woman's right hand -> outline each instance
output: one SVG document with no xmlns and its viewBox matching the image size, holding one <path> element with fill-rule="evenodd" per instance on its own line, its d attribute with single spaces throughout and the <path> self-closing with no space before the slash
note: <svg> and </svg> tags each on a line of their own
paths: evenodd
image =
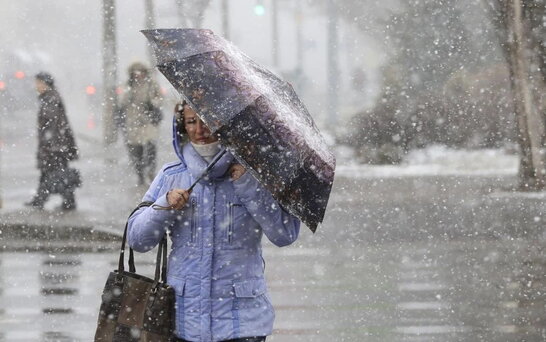
<svg viewBox="0 0 546 342">
<path fill-rule="evenodd" d="M 182 189 L 172 189 L 174 190 L 170 190 L 167 194 L 167 199 L 169 206 L 173 209 L 177 210 L 181 210 L 186 205 L 188 201 L 191 193 L 186 190 Z"/>
</svg>

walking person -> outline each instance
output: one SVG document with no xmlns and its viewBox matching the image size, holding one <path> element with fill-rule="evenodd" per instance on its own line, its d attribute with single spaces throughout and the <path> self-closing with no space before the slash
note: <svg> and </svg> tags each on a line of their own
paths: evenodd
<svg viewBox="0 0 546 342">
<path fill-rule="evenodd" d="M 70 161 L 78 159 L 78 151 L 72 131 L 67 118 L 64 105 L 60 95 L 56 88 L 53 77 L 49 73 L 41 72 L 35 76 L 35 84 L 39 99 L 38 124 L 38 143 L 37 162 L 40 175 L 38 190 L 32 200 L 24 205 L 41 210 L 51 194 L 57 193 L 61 194 L 63 201 L 59 209 L 68 211 L 76 209 L 75 190 L 80 184 L 79 172 L 68 165 Z"/>
<path fill-rule="evenodd" d="M 266 189 L 227 152 L 220 156 L 225 150 L 217 139 L 186 102 L 176 105 L 173 123 L 173 145 L 179 160 L 162 167 L 142 200 L 154 202 L 152 206 L 139 209 L 129 218 L 128 233 L 128 242 L 133 249 L 140 252 L 149 251 L 160 242 L 164 234 L 168 232 L 172 241 L 172 249 L 168 261 L 167 281 L 176 291 L 176 327 L 173 341 L 221 341 L 254 342 L 264 341 L 273 331 L 274 312 L 267 290 L 264 274 L 261 241 L 263 234 L 278 247 L 289 245 L 297 239 L 301 222 L 282 208 Z M 213 158 L 220 157 L 218 161 L 191 191 L 186 190 L 202 173 Z"/>
<path fill-rule="evenodd" d="M 127 88 L 121 101 L 120 110 L 125 130 L 125 137 L 130 159 L 138 178 L 138 184 L 142 185 L 147 181 L 152 181 L 155 175 L 156 169 L 156 160 L 157 152 L 156 143 L 159 132 L 158 126 L 161 121 L 162 117 L 160 108 L 162 99 L 160 93 L 158 85 L 151 77 L 149 69 L 143 64 L 139 62 L 135 62 L 128 69 L 129 76 L 127 84 Z"/>
</svg>

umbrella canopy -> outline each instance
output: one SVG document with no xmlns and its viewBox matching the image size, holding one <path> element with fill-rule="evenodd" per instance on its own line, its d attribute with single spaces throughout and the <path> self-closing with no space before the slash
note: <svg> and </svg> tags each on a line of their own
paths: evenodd
<svg viewBox="0 0 546 342">
<path fill-rule="evenodd" d="M 155 52 L 159 70 L 188 102 L 211 131 L 218 134 L 222 143 L 228 147 L 237 160 L 263 184 L 283 207 L 299 218 L 314 232 L 323 219 L 334 177 L 335 160 L 307 110 L 290 85 L 253 61 L 232 44 L 209 30 L 195 29 L 158 29 L 142 31 L 151 43 Z"/>
</svg>

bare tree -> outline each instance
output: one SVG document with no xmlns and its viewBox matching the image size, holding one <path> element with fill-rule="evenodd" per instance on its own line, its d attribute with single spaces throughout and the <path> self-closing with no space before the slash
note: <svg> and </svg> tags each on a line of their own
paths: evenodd
<svg viewBox="0 0 546 342">
<path fill-rule="evenodd" d="M 186 27 L 190 26 L 196 28 L 201 28 L 204 18 L 204 14 L 206 10 L 209 6 L 212 0 L 175 0 L 181 27 Z"/>
<path fill-rule="evenodd" d="M 181 27 L 188 27 L 187 13 L 186 13 L 184 4 L 185 4 L 186 1 L 184 0 L 175 0 L 176 7 L 179 20 L 179 23 Z"/>
<path fill-rule="evenodd" d="M 230 35 L 230 28 L 229 13 L 229 9 L 228 0 L 222 0 L 222 5 L 221 9 L 222 15 L 222 30 L 224 38 L 229 39 Z"/>
<path fill-rule="evenodd" d="M 530 7 L 525 8 L 520 0 L 484 0 L 484 4 L 497 30 L 497 36 L 510 71 L 510 80 L 514 102 L 514 107 L 518 132 L 517 136 L 521 151 L 519 175 L 519 185 L 521 190 L 540 190 L 545 188 L 545 171 L 544 160 L 541 154 L 542 143 L 544 136 L 544 124 L 541 114 L 541 94 L 544 89 L 543 77 L 536 77 L 538 68 L 532 68 L 533 65 L 542 60 L 536 52 L 541 50 L 535 46 L 537 41 L 532 39 L 531 23 L 529 19 Z"/>
<path fill-rule="evenodd" d="M 146 29 L 153 29 L 156 27 L 155 18 L 155 14 L 154 5 L 152 0 L 145 0 L 145 25 Z M 153 50 L 151 44 L 148 44 L 148 58 L 151 66 L 155 65 L 155 59 Z"/>
<path fill-rule="evenodd" d="M 103 84 L 104 88 L 103 95 L 103 134 L 105 147 L 116 141 L 116 131 L 114 121 L 114 113 L 117 103 L 117 96 L 115 90 L 117 82 L 117 56 L 115 28 L 116 28 L 116 21 L 115 0 L 103 0 Z"/>
<path fill-rule="evenodd" d="M 528 19 L 530 33 L 529 38 L 530 46 L 532 50 L 532 55 L 531 68 L 533 72 L 533 77 L 531 79 L 533 86 L 537 91 L 535 92 L 536 98 L 536 104 L 542 120 L 544 120 L 546 111 L 546 92 L 542 90 L 546 89 L 546 3 L 544 0 L 533 0 L 525 2 L 524 14 Z"/>
<path fill-rule="evenodd" d="M 546 81 L 546 6 L 546 2 L 543 0 L 531 0 L 525 2 L 524 14 L 528 19 L 530 33 L 529 38 L 531 43 L 531 47 L 534 51 L 534 54 L 537 58 L 537 65 L 542 75 L 542 81 Z"/>
<path fill-rule="evenodd" d="M 330 122 L 329 121 L 330 127 L 334 128 L 336 127 L 337 117 L 339 114 L 339 106 L 338 99 L 339 95 L 338 91 L 340 83 L 339 78 L 339 65 L 338 46 L 339 42 L 338 19 L 339 18 L 336 5 L 334 0 L 328 0 L 328 11 L 329 15 L 328 19 L 327 38 L 328 54 L 327 65 L 328 89 L 328 109 L 331 115 L 329 116 Z"/>
</svg>

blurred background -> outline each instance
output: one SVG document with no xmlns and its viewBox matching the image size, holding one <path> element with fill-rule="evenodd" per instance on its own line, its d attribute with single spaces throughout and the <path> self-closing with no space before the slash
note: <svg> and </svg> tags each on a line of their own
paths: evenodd
<svg viewBox="0 0 546 342">
<path fill-rule="evenodd" d="M 111 109 L 104 97 L 105 82 L 114 83 L 118 96 L 126 79 L 128 65 L 135 61 L 152 63 L 146 41 L 139 30 L 146 28 L 193 27 L 208 28 L 230 40 L 256 61 L 280 75 L 294 86 L 330 143 L 352 146 L 351 158 L 363 163 L 380 164 L 401 163 L 409 151 L 437 144 L 458 149 L 501 148 L 513 154 L 524 141 L 526 125 L 517 125 L 518 108 L 532 113 L 540 122 L 539 141 L 543 135 L 541 89 L 544 76 L 544 3 L 538 0 L 522 2 L 519 17 L 515 18 L 512 2 L 504 0 L 469 0 L 454 2 L 423 0 L 398 1 L 266 0 L 212 1 L 208 0 L 88 1 L 59 0 L 54 2 L 13 1 L 1 0 L 2 18 L 0 22 L 0 81 L 1 107 L 7 128 L 19 109 L 35 108 L 35 96 L 31 84 L 33 74 L 40 70 L 48 70 L 55 75 L 79 137 L 107 135 L 101 124 Z M 517 87 L 517 41 L 523 40 L 522 52 L 534 108 L 518 104 L 525 98 Z M 178 96 L 161 75 L 156 74 L 169 107 Z M 520 39 L 516 35 L 515 22 L 521 25 Z M 525 147 L 522 153 L 523 168 L 527 164 Z"/>
<path fill-rule="evenodd" d="M 300 239 L 290 248 L 277 249 L 264 241 L 268 281 L 277 312 L 274 341 L 546 341 L 546 263 L 544 223 L 546 210 L 544 145 L 546 70 L 546 2 L 542 0 L 147 0 L 58 0 L 52 1 L 0 0 L 0 190 L 3 203 L 0 220 L 0 341 L 88 341 L 93 337 L 101 291 L 108 272 L 116 267 L 120 233 L 127 215 L 147 189 L 136 184 L 123 141 L 112 126 L 112 114 L 127 82 L 129 65 L 139 60 L 153 66 L 145 37 L 139 31 L 146 28 L 198 27 L 211 29 L 234 43 L 250 57 L 292 83 L 337 157 L 336 177 L 324 223 L 314 235 L 303 229 Z M 82 173 L 83 185 L 77 192 L 78 210 L 66 215 L 47 209 L 38 213 L 22 209 L 22 202 L 31 198 L 39 175 L 35 167 L 37 98 L 33 76 L 41 70 L 53 73 L 83 157 L 75 163 Z M 157 164 L 173 160 L 170 120 L 162 121 Z M 167 118 L 179 96 L 159 72 L 155 74 L 164 97 L 163 112 Z M 152 271 L 153 255 L 138 256 L 138 270 Z"/>
<path fill-rule="evenodd" d="M 357 24 L 366 18 L 333 17 L 325 1 L 296 1 L 286 0 L 194 1 L 158 0 L 149 2 L 152 8 L 146 6 L 146 1 L 115 1 L 116 80 L 121 87 L 127 79 L 127 68 L 133 61 L 144 61 L 150 65 L 146 39 L 139 31 L 150 26 L 150 18 L 154 28 L 199 27 L 208 28 L 230 40 L 249 56 L 291 82 L 302 97 L 320 126 L 325 127 L 336 120 L 341 124 L 358 111 L 372 106 L 380 91 L 380 68 L 386 56 L 384 38 Z M 48 70 L 55 75 L 78 134 L 94 134 L 102 114 L 101 108 L 103 85 L 103 52 L 107 53 L 103 47 L 103 5 L 101 1 L 65 1 L 45 2 L 1 0 L 0 4 L 2 11 L 0 26 L 0 61 L 0 89 L 3 95 L 2 110 L 12 116 L 17 110 L 35 106 L 33 75 L 39 70 Z M 332 81 L 336 83 L 335 88 L 339 98 L 336 102 L 340 115 L 330 115 L 328 99 Z M 177 98 L 177 94 L 161 75 L 156 76 L 168 101 Z M 335 20 L 335 33 L 328 24 L 328 20 Z M 331 67 L 337 75 L 331 75 Z M 337 37 L 333 42 L 332 33 Z"/>
</svg>

